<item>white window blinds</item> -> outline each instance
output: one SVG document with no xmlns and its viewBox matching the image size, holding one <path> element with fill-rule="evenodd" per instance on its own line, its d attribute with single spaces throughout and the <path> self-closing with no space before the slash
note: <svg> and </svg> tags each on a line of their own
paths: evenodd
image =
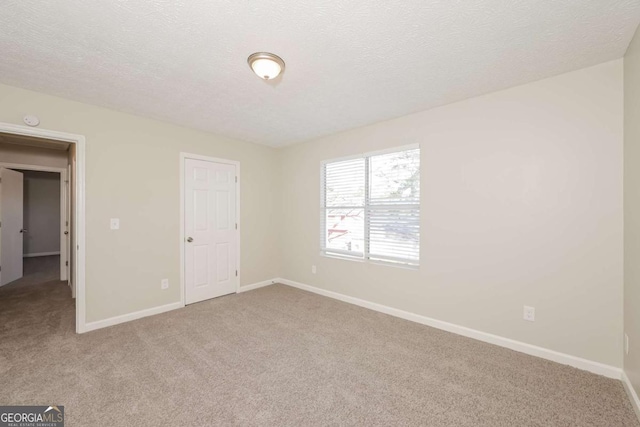
<svg viewBox="0 0 640 427">
<path fill-rule="evenodd" d="M 321 216 L 322 220 L 321 233 L 322 250 L 325 254 L 415 266 L 419 265 L 420 219 L 420 152 L 419 147 L 381 154 L 372 154 L 353 159 L 330 161 L 323 164 L 322 171 L 322 185 L 323 195 Z"/>
</svg>

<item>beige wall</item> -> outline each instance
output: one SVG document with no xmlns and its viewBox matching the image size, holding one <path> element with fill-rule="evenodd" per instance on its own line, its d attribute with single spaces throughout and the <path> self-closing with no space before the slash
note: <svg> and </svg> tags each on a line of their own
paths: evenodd
<svg viewBox="0 0 640 427">
<path fill-rule="evenodd" d="M 283 196 L 283 277 L 321 288 L 618 367 L 622 367 L 622 274 L 623 270 L 622 165 L 623 112 L 622 59 L 597 66 L 287 148 L 281 152 Z M 322 257 L 319 253 L 320 161 L 328 159 L 414 143 L 421 143 L 421 266 L 419 271 Z M 524 305 L 536 307 L 536 322 L 527 322 L 522 319 Z M 317 265 L 317 274 L 311 274 L 311 265 Z"/>
<path fill-rule="evenodd" d="M 628 50 L 624 60 L 624 100 L 625 113 L 624 128 L 625 132 L 624 145 L 624 194 L 625 260 L 624 311 L 624 330 L 628 334 L 630 347 L 629 354 L 624 357 L 624 368 L 635 389 L 636 393 L 640 394 L 640 32 L 637 32 Z"/>
<path fill-rule="evenodd" d="M 21 125 L 23 114 L 36 114 L 41 120 L 40 128 L 80 134 L 86 137 L 86 290 L 87 322 L 95 321 L 175 302 L 180 301 L 179 278 L 179 155 L 181 151 L 241 161 L 241 284 L 245 285 L 279 276 L 280 254 L 273 248 L 279 240 L 273 219 L 281 207 L 277 192 L 277 152 L 271 148 L 238 141 L 165 123 L 8 86 L 0 85 L 0 121 Z M 108 220 L 113 217 L 120 218 L 120 231 L 110 231 Z M 162 278 L 170 278 L 170 288 L 162 291 L 159 283 Z"/>
<path fill-rule="evenodd" d="M 0 163 L 6 163 L 23 164 L 61 168 L 66 168 L 67 164 L 67 153 L 66 151 L 34 147 L 15 144 L 0 143 Z M 3 99 L 0 91 L 0 110 L 8 107 L 2 104 Z M 15 119 L 12 123 L 16 123 Z"/>
<path fill-rule="evenodd" d="M 32 171 L 21 171 L 24 176 L 24 221 L 23 225 L 27 232 L 24 237 L 23 254 L 35 254 L 55 252 L 60 252 L 60 174 L 56 173 Z"/>
<path fill-rule="evenodd" d="M 86 135 L 87 141 L 86 205 L 87 219 L 87 321 L 94 321 L 179 301 L 179 153 L 183 151 L 241 161 L 241 284 L 246 285 L 278 276 L 611 365 L 622 366 L 622 64 L 621 60 L 294 146 L 279 151 L 186 128 L 16 88 L 0 85 L 0 121 L 19 124 L 26 111 L 40 116 L 42 128 Z M 319 257 L 319 173 L 321 160 L 418 142 L 422 148 L 422 216 L 421 267 L 418 271 Z M 536 323 L 522 321 L 522 305 L 536 306 Z M 109 230 L 110 217 L 120 217 L 121 229 L 116 232 Z M 160 278 L 170 278 L 170 289 L 160 290 Z M 311 275 L 311 265 L 318 265 L 317 275 Z"/>
</svg>

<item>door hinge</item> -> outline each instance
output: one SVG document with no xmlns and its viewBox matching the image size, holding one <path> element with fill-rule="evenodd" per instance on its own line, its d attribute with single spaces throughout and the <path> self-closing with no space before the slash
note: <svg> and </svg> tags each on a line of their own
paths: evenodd
<svg viewBox="0 0 640 427">
<path fill-rule="evenodd" d="M 236 278 L 238 276 L 238 272 L 236 269 L 235 274 Z"/>
<path fill-rule="evenodd" d="M 69 263 L 67 260 L 65 263 L 65 266 L 68 266 L 69 264 Z"/>
<path fill-rule="evenodd" d="M 237 184 L 238 180 L 238 178 L 236 175 L 235 177 L 235 181 Z"/>
<path fill-rule="evenodd" d="M 236 222 L 235 224 L 235 228 L 237 231 L 238 227 L 238 225 Z"/>
</svg>

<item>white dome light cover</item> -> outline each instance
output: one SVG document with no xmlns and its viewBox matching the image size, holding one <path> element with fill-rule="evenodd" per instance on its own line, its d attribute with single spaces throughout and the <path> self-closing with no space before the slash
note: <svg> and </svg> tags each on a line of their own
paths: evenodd
<svg viewBox="0 0 640 427">
<path fill-rule="evenodd" d="M 266 52 L 257 52 L 250 55 L 247 61 L 254 73 L 264 80 L 271 80 L 279 76 L 284 71 L 285 65 L 284 61 L 278 56 L 274 54 Z"/>
</svg>

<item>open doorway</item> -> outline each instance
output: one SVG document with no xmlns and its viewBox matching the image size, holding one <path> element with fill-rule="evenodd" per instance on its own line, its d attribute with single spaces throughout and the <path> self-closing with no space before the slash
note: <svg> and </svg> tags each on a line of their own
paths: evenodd
<svg viewBox="0 0 640 427">
<path fill-rule="evenodd" d="M 44 302 L 52 296 L 68 298 L 66 319 L 76 318 L 73 327 L 77 332 L 83 332 L 85 321 L 84 278 L 84 189 L 83 181 L 84 138 L 80 136 L 0 123 L 0 298 L 24 292 L 23 298 L 13 298 L 19 302 L 30 298 Z"/>
<path fill-rule="evenodd" d="M 58 281 L 69 281 L 70 226 L 68 205 L 66 201 L 70 199 L 66 170 L 62 168 L 38 167 L 34 165 L 14 165 L 0 162 L 0 221 L 4 222 L 4 227 L 0 227 L 0 273 L 0 285 L 3 289 L 34 285 L 45 282 Z M 6 154 L 7 150 L 5 144 L 0 143 L 0 154 Z M 40 152 L 47 158 L 48 153 L 44 149 Z M 22 157 L 28 161 L 30 157 Z"/>
</svg>

